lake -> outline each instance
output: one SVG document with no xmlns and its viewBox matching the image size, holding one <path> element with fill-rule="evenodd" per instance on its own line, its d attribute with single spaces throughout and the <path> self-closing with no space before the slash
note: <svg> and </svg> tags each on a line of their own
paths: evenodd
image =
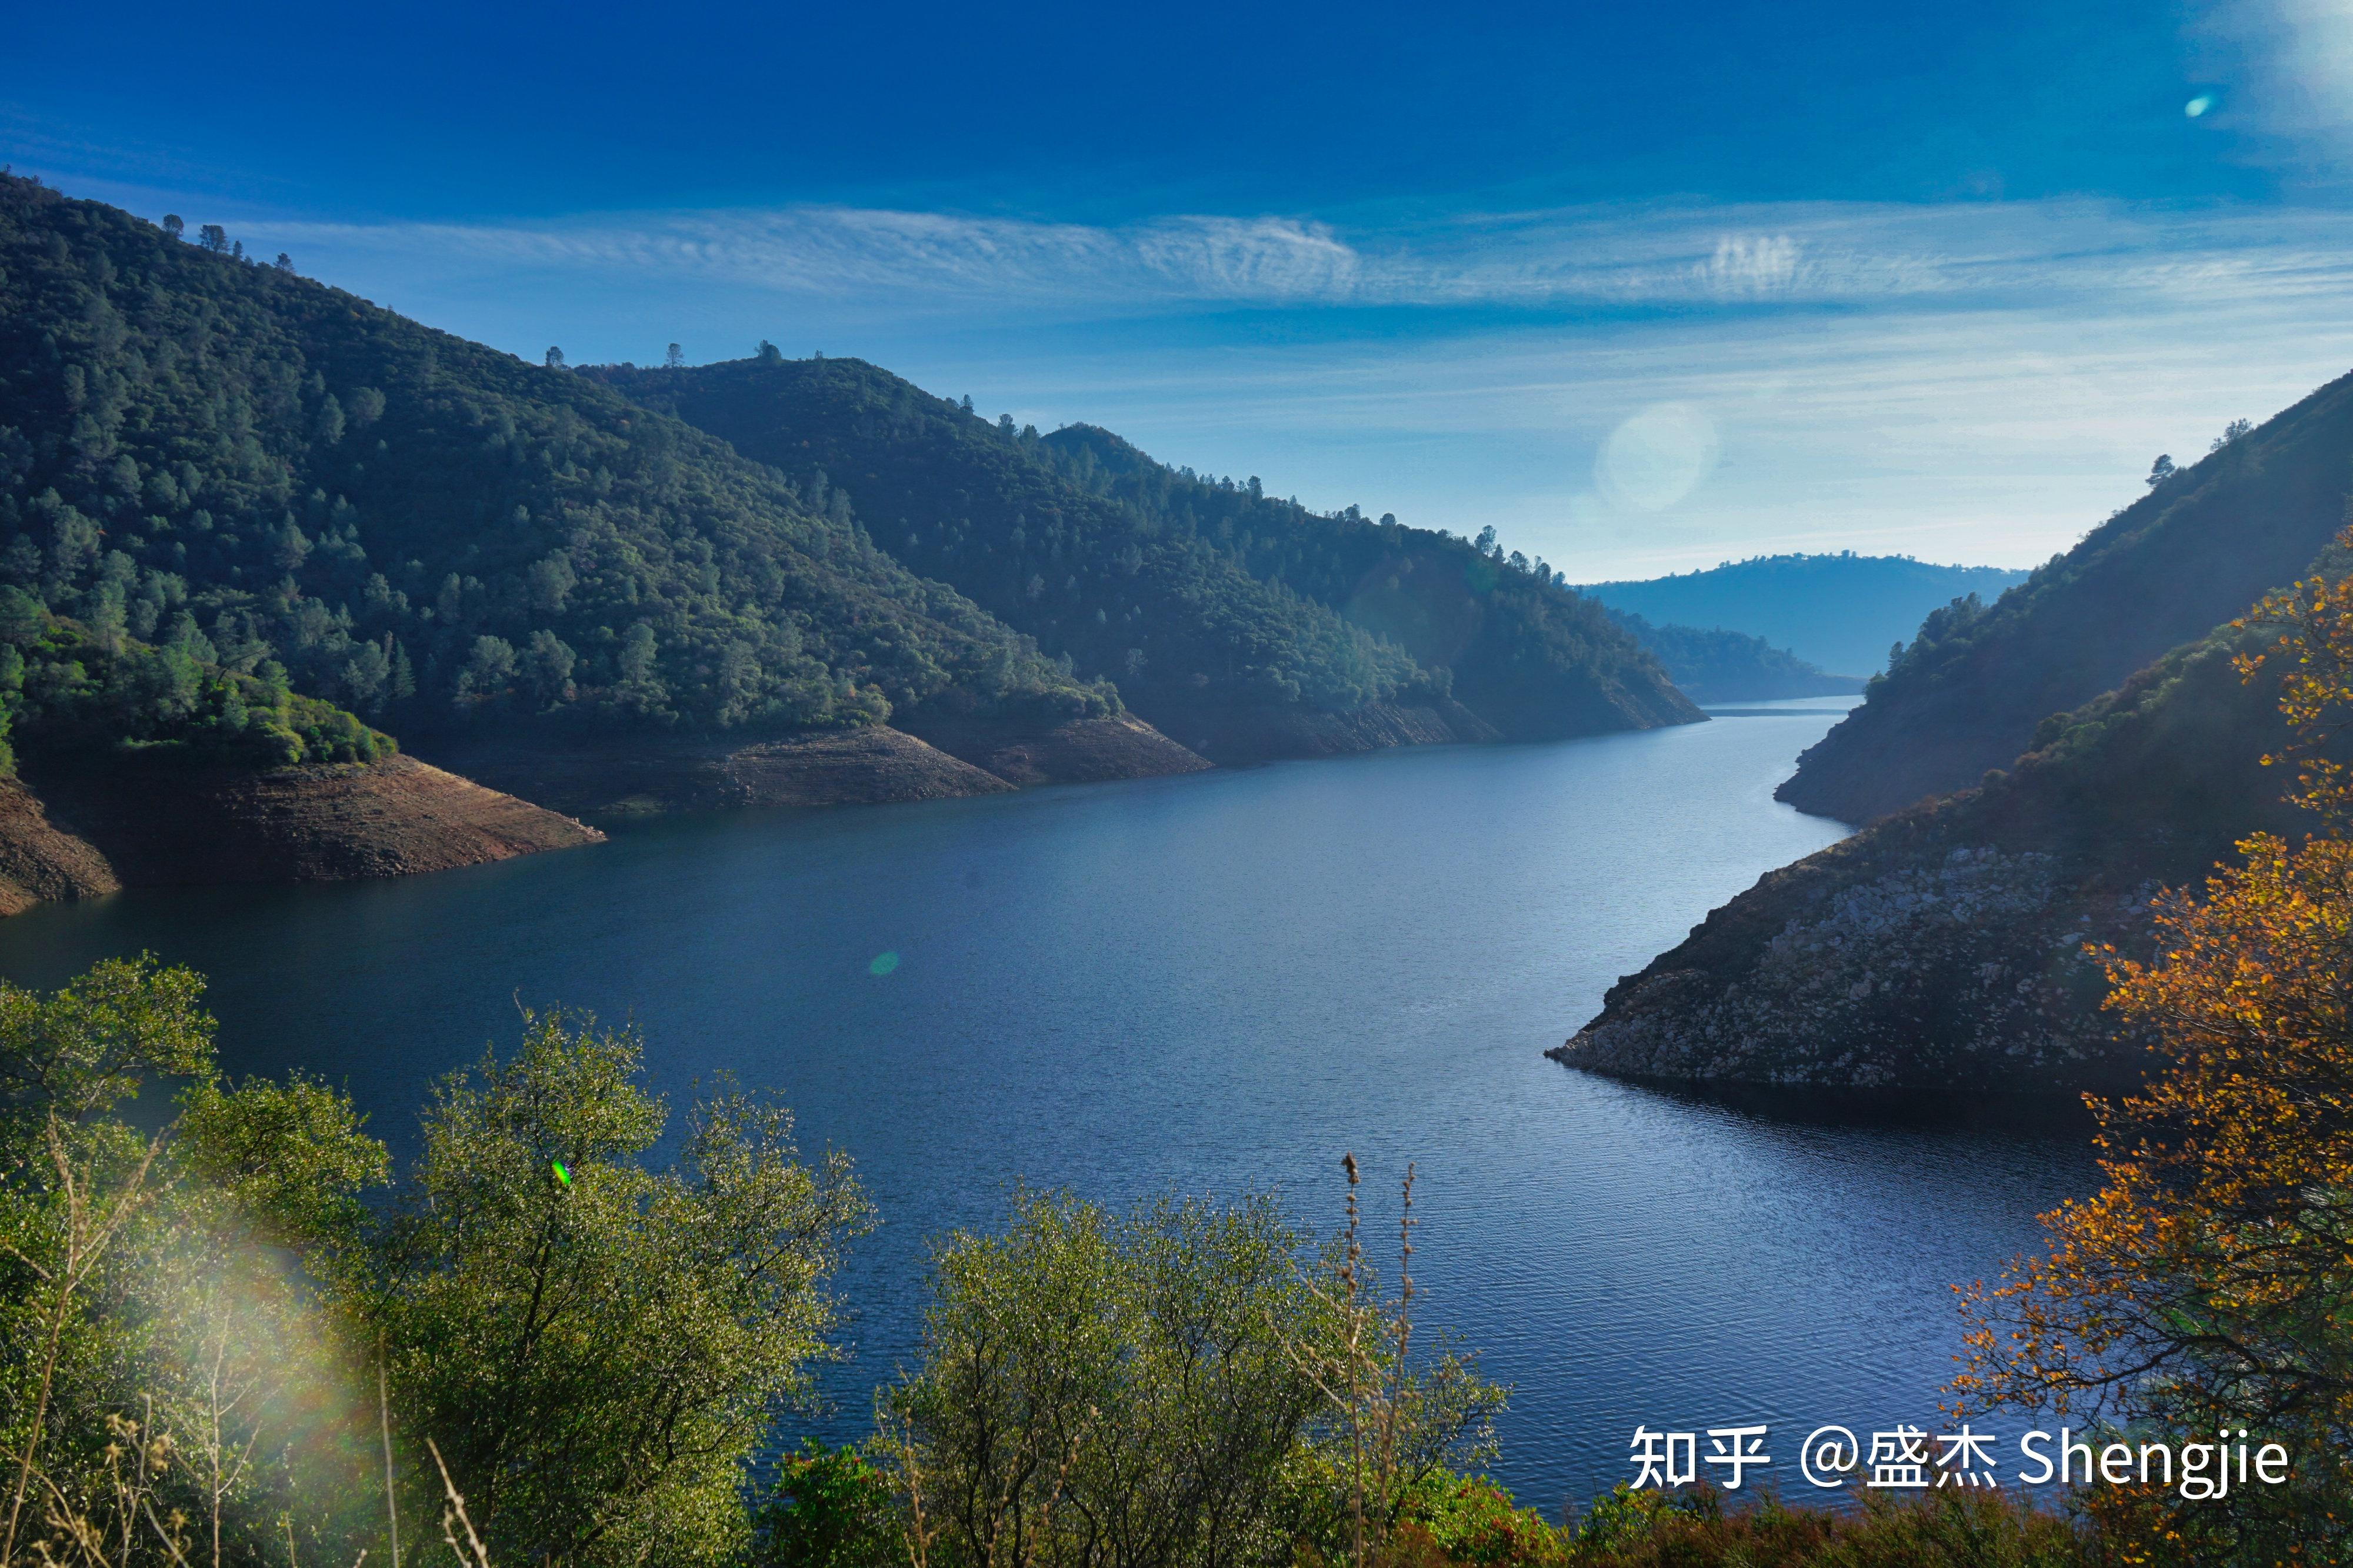
<svg viewBox="0 0 2353 1568">
<path fill-rule="evenodd" d="M 1772 788 L 1852 700 L 1746 705 L 1707 724 L 1543 745 L 1415 749 L 1175 778 L 895 806 L 717 814 L 616 826 L 611 844 L 409 880 L 311 887 L 135 892 L 0 921 L 0 973 L 50 986 L 103 955 L 145 949 L 208 973 L 226 1062 L 237 1073 L 308 1068 L 345 1084 L 399 1148 L 430 1079 L 518 1036 L 515 1005 L 565 1003 L 644 1026 L 656 1087 L 678 1098 L 716 1068 L 786 1092 L 807 1144 L 848 1149 L 883 1217 L 842 1280 L 857 1355 L 825 1380 L 838 1407 L 816 1429 L 854 1436 L 871 1389 L 913 1347 L 926 1237 L 997 1218 L 1018 1182 L 1103 1197 L 1271 1188 L 1321 1229 L 1340 1216 L 1344 1151 L 1365 1163 L 1377 1235 L 1392 1234 L 1396 1179 L 1416 1161 L 1422 1322 L 1457 1329 L 1514 1392 L 1498 1477 L 1547 1513 L 1622 1479 L 1631 1429 L 1768 1423 L 1778 1485 L 1794 1495 L 1796 1440 L 1814 1426 L 1928 1421 L 1958 1341 L 1948 1285 L 1985 1275 L 2036 1238 L 2035 1215 L 2092 1179 L 2082 1131 L 1770 1116 L 1599 1080 L 1543 1058 L 1628 974 L 1764 872 L 1834 841 L 1844 830 L 1773 802 Z"/>
</svg>

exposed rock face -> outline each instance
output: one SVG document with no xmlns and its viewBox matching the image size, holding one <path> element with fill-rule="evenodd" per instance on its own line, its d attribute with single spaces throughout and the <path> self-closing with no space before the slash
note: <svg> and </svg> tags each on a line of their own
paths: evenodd
<svg viewBox="0 0 2353 1568">
<path fill-rule="evenodd" d="M 2135 1080 L 2138 1044 L 2119 1041 L 2097 1011 L 2103 975 L 2086 943 L 2145 948 L 2149 886 L 2122 890 L 2073 882 L 2055 856 L 1981 847 L 1951 848 L 1940 864 L 1899 866 L 1848 882 L 1825 851 L 1743 896 L 1788 917 L 1733 973 L 1659 965 L 1612 990 L 1603 1016 L 1550 1054 L 1566 1064 L 1644 1080 L 1872 1089 L 2116 1088 Z"/>
<path fill-rule="evenodd" d="M 650 736 L 559 744 L 541 741 L 464 742 L 435 752 L 443 763 L 503 788 L 575 813 L 632 813 L 734 806 L 860 804 L 986 795 L 1012 789 L 1008 781 L 893 728 L 871 726 L 754 743 Z"/>
<path fill-rule="evenodd" d="M 1131 714 L 1075 721 L 1048 729 L 1024 730 L 967 721 L 911 721 L 908 727 L 931 744 L 1016 785 L 1106 781 L 1203 771 L 1214 764 Z"/>
<path fill-rule="evenodd" d="M 727 789 L 746 805 L 824 805 L 845 801 L 913 800 L 999 793 L 1014 787 L 1006 781 L 899 731 L 874 725 L 852 731 L 798 737 L 746 747 L 729 755 L 723 765 Z"/>
<path fill-rule="evenodd" d="M 2270 685 L 2242 686 L 2230 662 L 2246 637 L 2226 631 L 2161 658 L 2121 688 L 2046 729 L 2042 747 L 1971 789 L 1879 819 L 1851 838 L 1771 874 L 1712 914 L 1681 944 L 1609 990 L 1601 1014 L 1550 1055 L 1567 1065 L 1634 1079 L 1701 1084 L 2063 1093 L 2131 1087 L 2147 1068 L 2145 1047 L 2100 1010 L 2105 977 L 2088 943 L 2141 957 L 2150 950 L 2149 900 L 2159 889 L 2193 883 L 2258 829 L 2294 837 L 2309 826 L 2280 799 L 2284 772 L 2259 763 L 2286 741 Z"/>
<path fill-rule="evenodd" d="M 601 841 L 604 835 L 579 823 L 402 754 L 373 763 L 298 767 L 262 773 L 230 771 L 191 773 L 111 758 L 101 761 L 35 763 L 30 780 L 60 817 L 102 856 L 122 885 L 135 886 L 325 880 L 405 875 L 476 864 Z"/>
<path fill-rule="evenodd" d="M 117 891 L 121 885 L 105 857 L 91 845 L 51 823 L 40 800 L 18 781 L 0 781 L 0 915 L 16 915 L 39 902 L 67 900 Z"/>
</svg>

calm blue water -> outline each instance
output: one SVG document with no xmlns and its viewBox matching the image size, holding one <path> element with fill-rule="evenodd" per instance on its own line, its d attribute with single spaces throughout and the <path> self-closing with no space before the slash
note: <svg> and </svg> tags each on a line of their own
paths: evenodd
<svg viewBox="0 0 2353 1568">
<path fill-rule="evenodd" d="M 344 1081 L 396 1143 L 410 1136 L 426 1082 L 517 1034 L 514 1001 L 579 1005 L 644 1025 L 658 1087 L 677 1095 L 715 1068 L 787 1092 L 807 1142 L 852 1152 L 885 1220 L 845 1279 L 858 1356 L 830 1378 L 839 1436 L 860 1428 L 868 1391 L 912 1346 L 924 1237 L 952 1226 L 989 1224 L 1019 1180 L 1103 1196 L 1271 1187 L 1320 1227 L 1338 1216 L 1342 1152 L 1356 1151 L 1378 1194 L 1416 1160 L 1426 1321 L 1460 1329 L 1517 1393 L 1504 1426 L 1503 1479 L 1547 1510 L 1620 1479 L 1630 1428 L 1771 1422 L 1778 1458 L 1812 1426 L 1927 1416 L 1957 1342 L 1947 1285 L 1982 1275 L 2034 1238 L 2033 1215 L 2088 1179 L 2081 1135 L 1795 1121 L 1704 1105 L 1572 1074 L 1540 1057 L 1596 1010 L 1602 993 L 1764 871 L 1833 841 L 1841 829 L 1775 804 L 1770 789 L 1845 704 L 1834 699 L 1650 733 L 1537 746 L 1425 749 L 1170 779 L 888 807 L 715 815 L 620 829 L 608 846 L 390 883 L 125 895 L 0 921 L 0 973 L 51 985 L 101 955 L 147 948 L 209 973 L 226 1059 L 237 1072 L 304 1067 Z"/>
</svg>

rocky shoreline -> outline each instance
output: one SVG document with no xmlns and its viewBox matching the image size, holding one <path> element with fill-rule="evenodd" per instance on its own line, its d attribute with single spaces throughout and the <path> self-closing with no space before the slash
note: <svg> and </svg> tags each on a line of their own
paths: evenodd
<svg viewBox="0 0 2353 1568">
<path fill-rule="evenodd" d="M 2308 826 L 2279 796 L 2285 777 L 2260 761 L 2286 742 L 2269 688 L 2243 685 L 2231 662 L 2246 644 L 2227 628 L 2152 664 L 2118 689 L 2048 725 L 2041 746 L 1972 788 L 1880 818 L 1849 838 L 1768 875 L 1708 916 L 1684 941 L 1609 989 L 1599 1014 L 1547 1055 L 1569 1067 L 1648 1083 L 2064 1096 L 2133 1088 L 2147 1068 L 2145 1041 L 2125 1035 L 2100 1005 L 2107 987 L 2098 947 L 2140 957 L 2152 949 L 2151 900 L 2164 889 L 2194 885 L 2249 832 L 2297 836 Z"/>
<path fill-rule="evenodd" d="M 301 766 L 269 771 L 197 769 L 120 756 L 35 759 L 20 779 L 0 782 L 0 913 L 15 914 L 39 902 L 100 896 L 123 888 L 331 880 L 416 874 L 602 842 L 599 830 L 403 754 L 369 763 Z"/>
</svg>

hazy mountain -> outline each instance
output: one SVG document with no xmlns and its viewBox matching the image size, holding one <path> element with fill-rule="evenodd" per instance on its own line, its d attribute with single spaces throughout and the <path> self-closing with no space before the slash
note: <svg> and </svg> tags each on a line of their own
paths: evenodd
<svg viewBox="0 0 2353 1568">
<path fill-rule="evenodd" d="M 1609 605 L 1642 616 L 1654 624 L 1726 629 L 1757 637 L 1830 673 L 1863 678 L 1884 668 L 1892 644 L 1908 641 L 1928 612 L 1972 592 L 1989 602 L 2028 574 L 2003 568 L 1937 565 L 1904 557 L 1843 554 L 1767 556 L 1658 579 L 1596 584 L 1583 590 Z"/>
<path fill-rule="evenodd" d="M 1967 599 L 1932 614 L 1892 672 L 1871 682 L 1869 700 L 1804 757 L 1783 798 L 1872 822 L 1852 838 L 1765 878 L 1607 996 L 1604 1011 L 1556 1054 L 1573 1065 L 1642 1078 L 1751 1083 L 2063 1090 L 2130 1085 L 2145 1065 L 2139 1047 L 2097 1010 L 2106 985 L 2086 943 L 2147 952 L 2150 893 L 2194 880 L 2258 828 L 2295 836 L 2305 825 L 2281 797 L 2288 777 L 2260 761 L 2286 740 L 2273 675 L 2243 683 L 2232 660 L 2264 634 L 2231 624 L 2264 592 L 2306 574 L 2340 575 L 2352 566 L 2337 545 L 2353 447 L 2353 377 L 2329 384 L 2253 432 L 2237 430 L 1991 606 Z"/>
<path fill-rule="evenodd" d="M 1829 675 L 1786 650 L 1771 647 L 1763 638 L 1732 631 L 1676 626 L 1655 626 L 1632 612 L 1611 610 L 1609 615 L 1661 661 L 1678 688 L 1698 703 L 1750 700 L 1859 693 L 1864 684 L 1858 678 Z"/>
</svg>

